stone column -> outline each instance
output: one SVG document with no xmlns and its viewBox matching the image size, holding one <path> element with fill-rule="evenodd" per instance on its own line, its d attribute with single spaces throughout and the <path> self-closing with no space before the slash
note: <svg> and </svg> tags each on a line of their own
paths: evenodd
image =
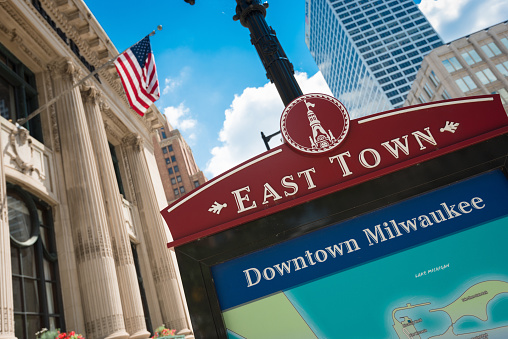
<svg viewBox="0 0 508 339">
<path fill-rule="evenodd" d="M 57 103 L 57 119 L 60 138 L 64 177 L 67 193 L 73 241 L 75 248 L 76 259 L 85 324 L 86 337 L 90 339 L 125 339 L 129 337 L 125 329 L 121 302 L 110 237 L 98 173 L 84 111 L 79 88 L 75 87 L 70 93 L 62 97 Z M 52 64 L 50 68 L 54 82 L 55 93 L 61 93 L 73 87 L 77 80 L 77 68 L 71 61 L 67 61 Z"/>
<path fill-rule="evenodd" d="M 10 248 L 10 232 L 8 218 L 8 212 L 6 186 L 6 182 L 3 159 L 3 152 L 0 152 L 0 202 L 1 206 L 0 215 L 0 339 L 15 339 L 13 294 L 12 281 L 11 253 Z M 0 150 L 3 150 L 3 147 L 0 135 Z M 1 129 L 0 125 L 0 133 L 4 133 Z"/>
<path fill-rule="evenodd" d="M 165 327 L 176 329 L 177 333 L 190 334 L 185 308 L 179 288 L 174 263 L 170 251 L 167 247 L 167 238 L 152 182 L 150 178 L 150 172 L 144 155 L 141 137 L 135 133 L 123 139 L 136 196 L 137 205 L 142 225 L 142 230 L 157 292 L 160 307 Z"/>
<path fill-rule="evenodd" d="M 146 329 L 146 325 L 133 256 L 123 214 L 123 204 L 117 181 L 99 104 L 100 93 L 94 87 L 84 86 L 82 90 L 82 96 L 84 100 L 84 106 L 97 165 L 102 183 L 103 193 L 112 246 L 119 286 L 119 290 L 123 308 L 124 319 L 127 331 L 132 339 L 148 338 L 150 334 Z"/>
</svg>

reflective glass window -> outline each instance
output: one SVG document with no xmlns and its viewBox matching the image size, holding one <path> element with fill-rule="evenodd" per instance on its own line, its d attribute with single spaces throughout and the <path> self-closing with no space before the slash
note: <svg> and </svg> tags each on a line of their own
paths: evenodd
<svg viewBox="0 0 508 339">
<path fill-rule="evenodd" d="M 51 209 L 47 204 L 18 187 L 9 184 L 7 190 L 7 210 L 11 241 L 11 258 L 15 331 L 15 336 L 20 339 L 33 338 L 35 333 L 39 331 L 44 327 L 50 329 L 62 328 L 64 324 L 62 310 L 61 290 L 58 278 L 58 265 Z"/>
</svg>

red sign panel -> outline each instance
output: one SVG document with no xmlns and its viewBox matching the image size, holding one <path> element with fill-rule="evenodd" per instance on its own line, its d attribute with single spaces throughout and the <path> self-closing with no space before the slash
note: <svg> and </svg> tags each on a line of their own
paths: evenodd
<svg viewBox="0 0 508 339">
<path fill-rule="evenodd" d="M 203 185 L 161 211 L 169 227 L 174 240 L 167 246 L 177 246 L 265 216 L 383 175 L 508 132 L 508 118 L 497 95 L 457 99 L 397 109 L 350 121 L 348 136 L 341 144 L 330 152 L 309 156 L 285 144 L 262 154 L 224 173 Z"/>
</svg>

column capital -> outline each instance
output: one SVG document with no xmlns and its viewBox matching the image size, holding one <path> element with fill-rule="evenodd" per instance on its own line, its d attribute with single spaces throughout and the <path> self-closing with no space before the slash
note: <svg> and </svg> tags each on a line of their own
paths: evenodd
<svg viewBox="0 0 508 339">
<path fill-rule="evenodd" d="M 73 82 L 77 81 L 80 76 L 82 75 L 80 70 L 78 66 L 69 58 L 62 58 L 49 63 L 47 67 L 51 74 L 55 78 L 67 78 Z"/>
<path fill-rule="evenodd" d="M 80 88 L 81 94 L 84 102 L 90 102 L 93 104 L 98 104 L 100 105 L 102 97 L 102 93 L 96 86 L 87 84 L 84 84 L 80 86 Z"/>
<path fill-rule="evenodd" d="M 123 138 L 122 141 L 123 145 L 127 147 L 131 147 L 137 151 L 141 151 L 143 144 L 143 140 L 141 136 L 139 134 L 135 133 L 131 133 Z"/>
</svg>

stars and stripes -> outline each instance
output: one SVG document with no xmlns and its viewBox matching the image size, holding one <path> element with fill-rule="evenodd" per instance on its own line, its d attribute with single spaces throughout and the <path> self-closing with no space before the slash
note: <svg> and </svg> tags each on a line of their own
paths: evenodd
<svg viewBox="0 0 508 339">
<path fill-rule="evenodd" d="M 159 86 L 153 52 L 151 50 L 149 36 L 147 36 L 128 49 L 117 58 L 114 63 L 121 80 L 124 89 L 131 107 L 134 111 L 143 116 L 151 104 L 160 98 Z"/>
</svg>

